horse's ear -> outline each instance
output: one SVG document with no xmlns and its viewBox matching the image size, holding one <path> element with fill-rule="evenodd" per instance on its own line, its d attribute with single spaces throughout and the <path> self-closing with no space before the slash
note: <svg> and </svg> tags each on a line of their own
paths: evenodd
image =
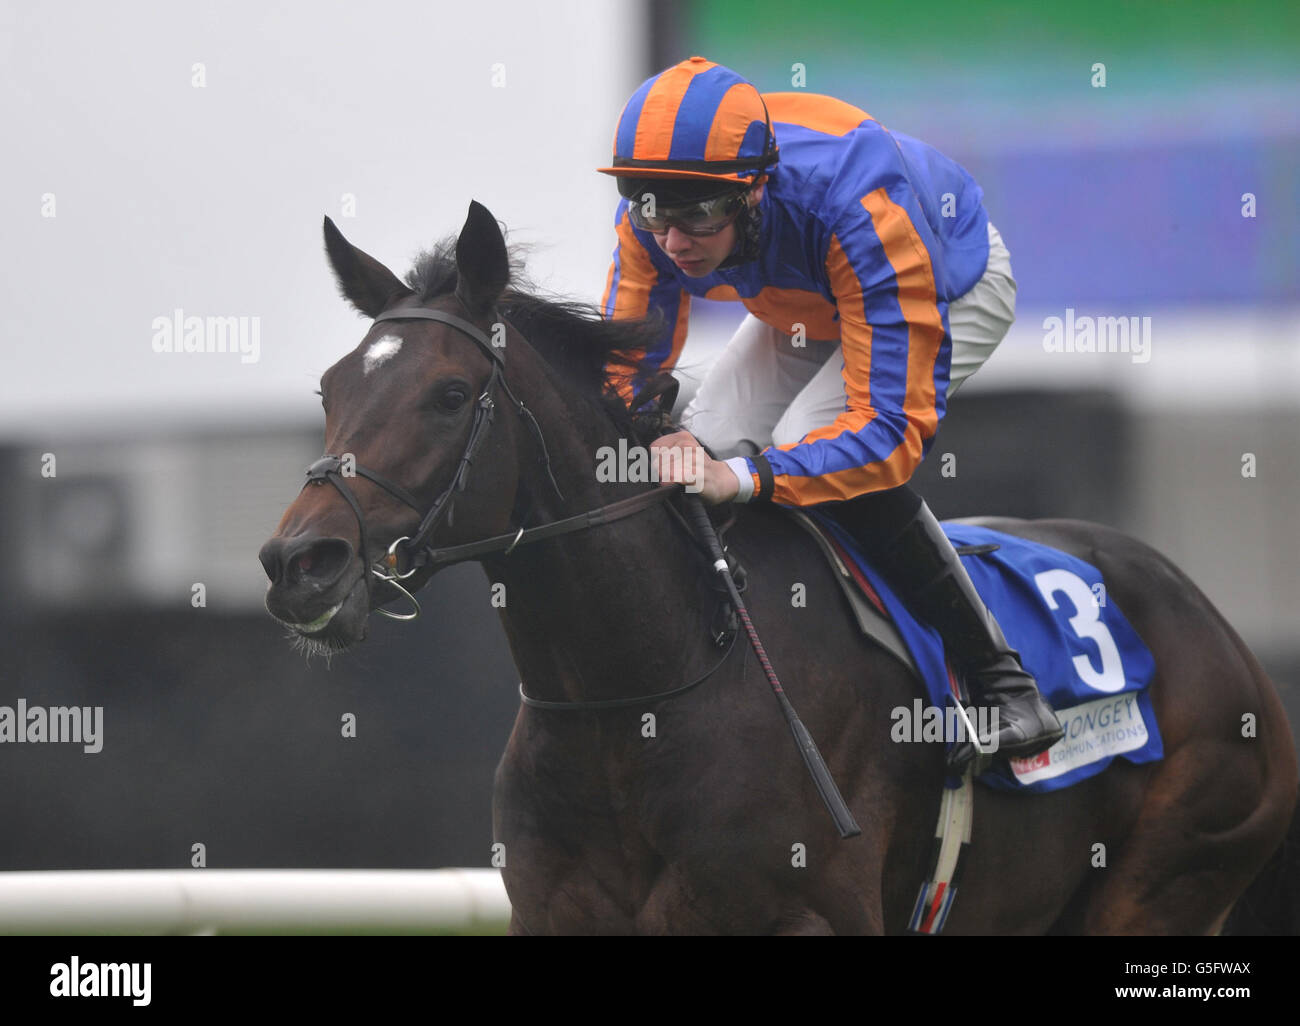
<svg viewBox="0 0 1300 1026">
<path fill-rule="evenodd" d="M 341 293 L 358 310 L 372 318 L 412 291 L 381 263 L 348 242 L 330 218 L 326 215 L 323 226 L 326 250 Z"/>
<path fill-rule="evenodd" d="M 475 201 L 471 201 L 466 221 L 457 240 L 456 255 L 458 274 L 457 296 L 474 317 L 486 314 L 497 302 L 509 279 L 509 260 L 504 238 L 496 220 L 486 207 Z"/>
</svg>

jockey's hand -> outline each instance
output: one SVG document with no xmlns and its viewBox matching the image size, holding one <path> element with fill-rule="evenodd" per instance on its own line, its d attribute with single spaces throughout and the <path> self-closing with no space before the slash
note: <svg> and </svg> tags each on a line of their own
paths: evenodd
<svg viewBox="0 0 1300 1026">
<path fill-rule="evenodd" d="M 699 494 L 704 503 L 712 505 L 730 501 L 739 493 L 739 483 L 735 474 L 726 463 L 710 458 L 698 441 L 688 432 L 683 430 L 659 438 L 650 444 L 651 465 L 657 469 L 660 483 L 680 483 L 685 485 L 688 493 Z"/>
</svg>

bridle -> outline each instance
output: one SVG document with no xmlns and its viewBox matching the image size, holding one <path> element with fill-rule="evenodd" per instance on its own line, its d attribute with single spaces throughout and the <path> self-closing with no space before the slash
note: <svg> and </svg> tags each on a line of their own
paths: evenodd
<svg viewBox="0 0 1300 1026">
<path fill-rule="evenodd" d="M 449 548 L 435 549 L 428 544 L 433 530 L 450 510 L 454 495 L 465 488 L 470 467 L 492 423 L 496 403 L 491 393 L 499 387 L 537 438 L 551 487 L 564 500 L 551 472 L 549 454 L 537 420 L 504 381 L 505 355 L 472 323 L 445 311 L 419 307 L 401 307 L 380 313 L 374 320 L 426 319 L 446 324 L 474 341 L 491 359 L 492 372 L 477 402 L 466 446 L 450 482 L 423 517 L 415 535 L 399 537 L 389 547 L 385 559 L 369 566 L 370 573 L 398 590 L 411 601 L 414 611 L 405 615 L 379 609 L 375 610 L 395 620 L 414 620 L 420 613 L 419 603 L 401 583 L 423 567 L 447 564 L 498 550 L 508 555 L 519 545 L 606 523 L 643 510 L 678 493 L 678 486 L 662 486 L 627 499 L 541 526 Z M 861 833 L 813 741 L 791 705 L 777 679 L 741 599 L 728 564 L 702 504 L 697 501 L 691 511 L 701 537 L 709 547 L 714 570 L 721 576 L 794 736 L 802 757 L 843 838 Z M 527 696 L 520 683 L 521 702 L 535 708 L 570 712 L 639 707 L 677 697 L 710 679 L 729 659 L 738 633 L 732 631 L 724 653 L 708 671 L 683 686 L 649 695 L 598 701 L 543 701 Z M 361 560 L 367 558 L 365 519 L 357 498 L 344 482 L 344 457 L 328 454 L 309 466 L 304 487 L 329 481 L 345 498 L 359 521 Z M 369 469 L 353 464 L 354 470 L 418 513 L 422 507 L 411 493 Z M 410 554 L 409 569 L 401 570 L 402 552 Z M 633 399 L 632 409 L 639 409 L 639 397 Z"/>
<path fill-rule="evenodd" d="M 540 426 L 531 411 L 513 392 L 504 378 L 505 358 L 504 345 L 496 345 L 473 323 L 445 311 L 423 307 L 401 307 L 379 313 L 374 321 L 429 320 L 445 324 L 471 339 L 491 360 L 491 374 L 477 400 L 467 442 L 450 482 L 426 512 L 417 498 L 400 485 L 342 455 L 327 454 L 307 468 L 304 487 L 328 482 L 340 492 L 355 514 L 359 529 L 359 554 L 364 562 L 367 550 L 365 514 L 345 478 L 359 474 L 423 517 L 415 533 L 394 539 L 383 559 L 368 566 L 369 572 L 401 593 L 412 604 L 413 612 L 397 613 L 379 607 L 375 611 L 394 620 L 409 621 L 419 617 L 419 600 L 400 583 L 424 568 L 445 566 L 498 551 L 507 556 L 518 546 L 621 519 L 668 498 L 679 490 L 668 485 L 599 508 L 533 528 L 519 527 L 516 531 L 456 546 L 435 548 L 430 545 L 430 537 L 445 517 L 450 521 L 454 494 L 465 489 L 472 464 L 490 429 L 497 405 L 492 393 L 498 388 L 528 425 L 537 442 L 549 484 L 562 501 L 564 497 L 551 471 L 549 454 Z"/>
</svg>

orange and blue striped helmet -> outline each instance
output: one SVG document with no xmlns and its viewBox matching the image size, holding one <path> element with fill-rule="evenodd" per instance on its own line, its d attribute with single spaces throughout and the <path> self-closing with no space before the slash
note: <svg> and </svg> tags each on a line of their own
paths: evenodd
<svg viewBox="0 0 1300 1026">
<path fill-rule="evenodd" d="M 624 107 L 615 134 L 612 166 L 596 170 L 621 178 L 710 181 L 725 185 L 752 185 L 761 180 L 766 169 L 778 162 L 778 151 L 766 107 L 756 87 L 731 70 L 696 55 L 643 82 Z"/>
</svg>

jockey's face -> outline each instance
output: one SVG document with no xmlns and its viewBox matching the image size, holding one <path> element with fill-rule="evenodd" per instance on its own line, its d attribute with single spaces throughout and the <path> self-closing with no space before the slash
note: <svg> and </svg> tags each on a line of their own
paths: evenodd
<svg viewBox="0 0 1300 1026">
<path fill-rule="evenodd" d="M 732 253 L 737 241 L 737 229 L 734 221 L 715 235 L 703 236 L 692 236 L 673 226 L 669 227 L 665 233 L 654 235 L 656 242 L 662 250 L 685 275 L 697 278 L 709 275 Z M 749 191 L 748 202 L 751 207 L 761 199 L 765 187 L 760 185 Z"/>
</svg>

